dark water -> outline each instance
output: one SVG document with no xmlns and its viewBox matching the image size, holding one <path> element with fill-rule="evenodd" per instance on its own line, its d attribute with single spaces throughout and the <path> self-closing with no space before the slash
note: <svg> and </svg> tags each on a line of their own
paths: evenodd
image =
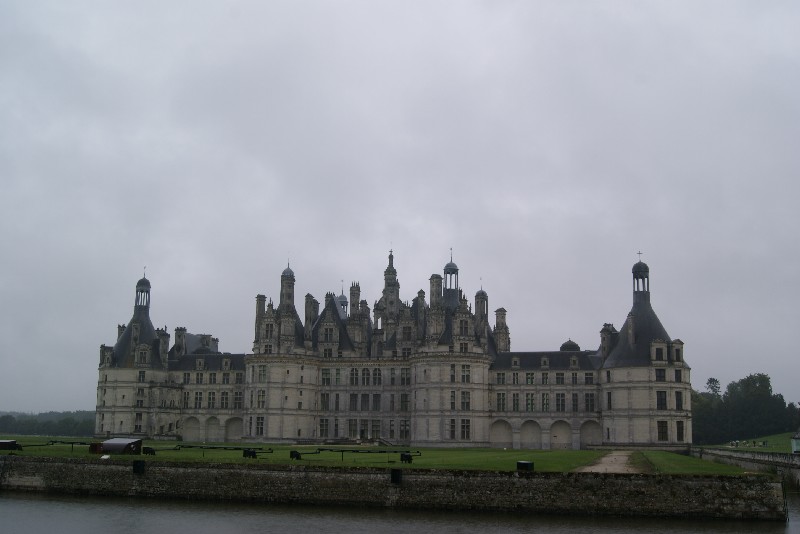
<svg viewBox="0 0 800 534">
<path fill-rule="evenodd" d="M 748 522 L 681 520 L 658 520 L 519 515 L 492 513 L 421 512 L 349 508 L 339 509 L 325 507 L 254 505 L 123 499 L 82 498 L 13 493 L 0 493 L 0 533 L 17 534 L 150 534 L 303 533 L 372 534 L 381 533 L 414 534 L 435 533 L 439 534 L 487 532 L 496 533 L 564 533 L 587 532 L 611 534 L 698 532 L 705 533 L 800 533 L 800 494 L 789 493 L 790 522 Z"/>
</svg>

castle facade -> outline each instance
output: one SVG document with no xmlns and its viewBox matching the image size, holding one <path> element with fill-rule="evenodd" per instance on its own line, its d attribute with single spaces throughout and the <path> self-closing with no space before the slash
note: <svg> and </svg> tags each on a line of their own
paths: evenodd
<svg viewBox="0 0 800 534">
<path fill-rule="evenodd" d="M 304 299 L 302 317 L 295 305 L 295 275 L 288 266 L 281 275 L 278 303 L 257 295 L 252 354 L 220 353 L 218 339 L 176 328 L 172 347 L 166 329 L 155 329 L 149 316 L 151 283 L 144 277 L 137 283 L 133 318 L 118 328 L 116 344 L 100 348 L 96 433 L 98 437 L 133 436 L 145 438 L 216 442 L 220 441 L 328 443 L 370 440 L 394 445 L 574 449 L 602 446 L 685 448 L 692 442 L 690 369 L 684 360 L 682 341 L 670 338 L 650 304 L 649 267 L 640 261 L 633 268 L 633 306 L 620 330 L 607 323 L 602 326 L 598 348 L 584 351 L 570 339 L 554 351 L 512 351 L 505 308 L 496 309 L 492 326 L 487 293 L 480 289 L 470 304 L 459 286 L 457 265 L 451 261 L 429 279 L 429 296 L 421 289 L 410 303 L 402 300 L 392 252 L 384 273 L 384 288 L 372 311 L 361 295 L 359 283 L 352 283 L 348 296 L 329 293 L 322 304 L 309 294 Z"/>
</svg>

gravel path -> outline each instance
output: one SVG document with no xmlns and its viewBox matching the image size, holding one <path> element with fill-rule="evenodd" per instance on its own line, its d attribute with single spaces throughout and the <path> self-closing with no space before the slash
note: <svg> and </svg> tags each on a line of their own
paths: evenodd
<svg viewBox="0 0 800 534">
<path fill-rule="evenodd" d="M 593 464 L 575 470 L 578 472 L 618 473 L 638 473 L 641 471 L 628 463 L 632 451 L 613 451 L 600 458 Z"/>
</svg>

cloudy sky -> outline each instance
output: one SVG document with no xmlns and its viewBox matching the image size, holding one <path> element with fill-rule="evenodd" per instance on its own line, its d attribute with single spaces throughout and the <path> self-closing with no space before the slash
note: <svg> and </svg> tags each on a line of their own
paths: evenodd
<svg viewBox="0 0 800 534">
<path fill-rule="evenodd" d="M 467 296 L 486 289 L 491 310 L 505 307 L 514 350 L 554 350 L 569 337 L 585 348 L 597 348 L 603 322 L 621 326 L 632 304 L 631 266 L 640 258 L 649 264 L 652 304 L 671 337 L 683 340 L 695 390 L 715 376 L 724 386 L 751 373 L 766 372 L 787 401 L 799 401 L 800 360 L 793 340 L 800 329 L 800 209 L 800 2 L 790 1 L 377 1 L 131 1 L 109 2 L 6 0 L 0 4 L 0 306 L 0 412 L 94 409 L 100 344 L 114 344 L 117 324 L 131 319 L 136 282 L 145 271 L 152 284 L 153 324 L 216 335 L 224 352 L 251 351 L 256 293 L 278 300 L 280 274 L 289 261 L 297 277 L 298 306 L 307 292 L 319 299 L 357 280 L 371 307 L 380 294 L 389 250 L 393 248 L 403 297 L 410 301 L 453 255 Z"/>
</svg>

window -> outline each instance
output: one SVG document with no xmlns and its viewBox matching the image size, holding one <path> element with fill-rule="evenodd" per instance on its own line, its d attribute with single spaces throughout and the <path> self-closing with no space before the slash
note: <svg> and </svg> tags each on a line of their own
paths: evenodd
<svg viewBox="0 0 800 534">
<path fill-rule="evenodd" d="M 335 383 L 336 385 L 340 385 L 341 383 L 341 369 L 337 368 L 336 370 L 335 368 Z"/>
<path fill-rule="evenodd" d="M 195 383 L 198 384 L 203 384 L 204 380 L 204 378 L 203 373 L 197 372 L 195 378 Z"/>
<path fill-rule="evenodd" d="M 389 424 L 389 438 L 391 439 L 395 438 L 395 421 L 390 419 Z"/>
<path fill-rule="evenodd" d="M 235 376 L 235 383 L 238 384 L 243 384 L 244 382 L 244 373 L 242 372 L 237 372 Z"/>
<path fill-rule="evenodd" d="M 412 328 L 409 326 L 404 326 L 402 329 L 402 337 L 403 341 L 411 341 L 412 339 Z"/>
<path fill-rule="evenodd" d="M 469 344 L 467 343 L 461 342 L 459 345 L 459 352 L 463 354 L 469 352 Z"/>
<path fill-rule="evenodd" d="M 461 432 L 460 434 L 461 440 L 470 440 L 471 428 L 471 420 L 467 419 L 461 419 Z"/>
<path fill-rule="evenodd" d="M 144 405 L 143 400 L 136 400 L 136 404 L 135 402 L 136 407 L 144 407 Z"/>
<path fill-rule="evenodd" d="M 321 385 L 330 385 L 331 383 L 331 374 L 330 369 L 324 367 L 321 371 Z"/>
<path fill-rule="evenodd" d="M 326 410 L 326 411 L 330 409 L 330 394 L 328 393 L 321 393 L 320 396 L 320 406 L 321 410 Z"/>
<path fill-rule="evenodd" d="M 471 370 L 470 365 L 461 365 L 461 382 L 464 383 L 469 383 L 471 382 L 470 378 Z"/>
<path fill-rule="evenodd" d="M 549 367 L 549 359 L 545 357 L 541 359 L 541 366 L 542 368 L 546 368 Z"/>
<path fill-rule="evenodd" d="M 189 384 L 190 382 L 190 374 L 189 372 L 185 372 L 184 374 L 183 372 L 183 383 L 185 384 Z"/>
<path fill-rule="evenodd" d="M 657 421 L 657 437 L 658 441 L 668 441 L 668 425 L 667 421 Z"/>
<path fill-rule="evenodd" d="M 337 393 L 336 392 L 334 399 L 334 411 L 339 411 L 340 407 L 340 395 Z"/>
<path fill-rule="evenodd" d="M 549 381 L 549 373 L 545 372 L 543 372 L 541 376 L 542 384 L 543 385 L 547 385 Z"/>
<path fill-rule="evenodd" d="M 450 410 L 455 410 L 456 408 L 456 391 L 452 390 L 450 392 Z"/>
<path fill-rule="evenodd" d="M 450 367 L 450 382 L 452 383 L 456 382 L 456 368 L 455 364 L 451 364 Z"/>
<path fill-rule="evenodd" d="M 369 411 L 369 407 L 370 395 L 368 394 L 361 394 L 361 411 Z"/>
<path fill-rule="evenodd" d="M 243 407 L 243 392 L 237 391 L 238 392 L 234 392 L 234 402 L 233 409 L 242 409 Z"/>
<path fill-rule="evenodd" d="M 556 393 L 556 411 L 560 412 L 564 412 L 566 411 L 565 400 L 565 393 Z"/>
<path fill-rule="evenodd" d="M 585 410 L 589 412 L 595 411 L 595 393 L 585 393 L 584 397 L 585 401 Z"/>
<path fill-rule="evenodd" d="M 535 384 L 535 373 L 531 372 L 527 372 L 525 373 L 526 379 L 526 384 L 531 385 Z"/>
<path fill-rule="evenodd" d="M 667 410 L 667 391 L 656 391 L 656 410 Z"/>
<path fill-rule="evenodd" d="M 194 408 L 197 409 L 203 408 L 202 407 L 203 392 L 195 392 L 195 399 Z"/>
<path fill-rule="evenodd" d="M 229 407 L 229 392 L 223 391 L 220 396 L 220 408 L 223 409 L 228 409 Z"/>
<path fill-rule="evenodd" d="M 656 382 L 665 382 L 666 380 L 666 370 L 662 368 L 658 368 L 660 369 L 655 369 L 655 378 Z"/>
<path fill-rule="evenodd" d="M 469 391 L 462 391 L 461 394 L 461 410 L 466 411 L 470 410 L 471 400 Z"/>
<path fill-rule="evenodd" d="M 612 394 L 611 392 L 607 392 L 607 409 L 610 410 L 612 409 Z"/>
<path fill-rule="evenodd" d="M 405 393 L 404 393 L 400 395 L 400 410 L 403 411 L 409 411 L 410 406 L 409 401 L 409 395 Z"/>
<path fill-rule="evenodd" d="M 588 372 L 584 374 L 584 384 L 587 385 L 593 385 L 594 382 L 592 373 Z"/>
<path fill-rule="evenodd" d="M 212 372 L 210 373 L 209 374 L 209 384 L 216 384 L 216 373 Z"/>
<path fill-rule="evenodd" d="M 264 434 L 264 419 L 266 419 L 262 416 L 257 416 L 256 419 L 256 432 L 255 432 L 257 436 L 263 436 Z"/>
<path fill-rule="evenodd" d="M 501 385 L 505 384 L 505 373 L 501 372 L 497 372 L 499 373 L 496 373 L 496 384 Z"/>
<path fill-rule="evenodd" d="M 319 435 L 321 438 L 325 438 L 329 437 L 329 419 L 325 418 L 321 418 L 319 422 Z"/>
<path fill-rule="evenodd" d="M 573 385 L 577 385 L 578 383 L 578 374 L 577 372 L 573 372 L 572 374 L 571 372 L 571 384 Z"/>
<path fill-rule="evenodd" d="M 506 393 L 497 393 L 497 397 L 496 408 L 497 411 L 506 411 Z"/>
<path fill-rule="evenodd" d="M 266 329 L 266 336 L 264 336 L 268 339 L 272 339 L 274 334 L 274 324 L 267 324 L 265 325 Z"/>
<path fill-rule="evenodd" d="M 381 395 L 379 394 L 373 394 L 372 397 L 372 410 L 375 411 L 380 411 L 381 409 Z"/>
<path fill-rule="evenodd" d="M 358 436 L 358 423 L 356 419 L 348 419 L 348 436 L 351 438 L 357 438 Z"/>
<path fill-rule="evenodd" d="M 329 347 L 323 349 L 323 357 L 326 358 L 332 358 L 333 354 L 333 349 Z"/>
<path fill-rule="evenodd" d="M 456 432 L 457 430 L 456 419 L 449 419 L 447 424 L 446 435 L 447 439 L 454 440 L 456 439 Z"/>
<path fill-rule="evenodd" d="M 411 377 L 410 368 L 401 368 L 401 385 L 411 385 Z"/>
<path fill-rule="evenodd" d="M 390 385 L 395 385 L 396 383 L 396 370 L 395 368 L 391 368 L 390 371 Z"/>
<path fill-rule="evenodd" d="M 362 369 L 361 376 L 361 384 L 364 386 L 369 386 L 370 384 L 370 370 L 365 368 L 366 369 Z"/>
<path fill-rule="evenodd" d="M 146 382 L 146 378 L 145 371 L 139 371 L 138 376 L 138 382 L 142 383 Z"/>
<path fill-rule="evenodd" d="M 513 393 L 512 396 L 512 411 L 516 412 L 520 411 L 520 394 L 518 393 Z"/>
<path fill-rule="evenodd" d="M 565 383 L 565 375 L 563 372 L 560 372 L 556 373 L 556 384 L 559 385 L 564 385 Z"/>
<path fill-rule="evenodd" d="M 526 410 L 527 412 L 531 412 L 535 410 L 535 394 L 533 393 L 526 393 Z"/>
<path fill-rule="evenodd" d="M 676 421 L 676 439 L 679 443 L 684 441 L 684 422 L 682 421 Z"/>
<path fill-rule="evenodd" d="M 578 394 L 574 392 L 571 396 L 571 404 L 572 412 L 577 412 L 579 409 L 579 401 Z"/>
<path fill-rule="evenodd" d="M 352 411 L 357 411 L 358 407 L 358 394 L 350 394 L 349 399 L 349 410 Z"/>
<path fill-rule="evenodd" d="M 676 347 L 674 354 L 675 354 L 675 358 L 674 358 L 676 362 L 680 362 L 681 360 L 681 349 L 677 348 Z"/>
<path fill-rule="evenodd" d="M 267 379 L 267 366 L 265 365 L 258 365 L 257 371 L 258 375 L 257 379 L 258 383 L 266 383 Z"/>
<path fill-rule="evenodd" d="M 265 347 L 265 353 L 268 354 L 272 354 L 273 350 L 273 345 L 271 344 L 267 344 Z"/>
<path fill-rule="evenodd" d="M 228 372 L 224 372 L 222 375 L 222 384 L 230 384 L 230 373 Z"/>
<path fill-rule="evenodd" d="M 410 420 L 400 420 L 399 438 L 402 440 L 410 440 Z"/>
<path fill-rule="evenodd" d="M 186 392 L 183 392 L 183 408 L 189 408 L 190 393 L 188 391 L 184 391 Z"/>
<path fill-rule="evenodd" d="M 469 334 L 469 322 L 466 320 L 460 320 L 459 323 L 459 335 L 462 336 L 468 336 Z"/>
<path fill-rule="evenodd" d="M 331 327 L 325 327 L 323 330 L 323 341 L 326 342 L 333 342 L 333 328 Z"/>
<path fill-rule="evenodd" d="M 357 369 L 353 368 L 350 371 L 350 385 L 352 385 L 357 386 L 359 382 L 359 374 Z"/>
<path fill-rule="evenodd" d="M 142 413 L 136 413 L 135 416 L 135 420 L 134 431 L 137 432 L 141 432 L 142 430 Z"/>
<path fill-rule="evenodd" d="M 606 382 L 611 382 L 611 373 L 610 371 L 606 371 Z"/>
<path fill-rule="evenodd" d="M 549 411 L 549 393 L 542 393 L 541 396 L 541 411 Z"/>
<path fill-rule="evenodd" d="M 260 408 L 265 408 L 266 406 L 266 390 L 262 389 L 258 390 L 257 397 L 257 407 Z"/>
<path fill-rule="evenodd" d="M 139 351 L 139 363 L 142 364 L 148 363 L 147 362 L 147 352 L 146 350 L 144 351 Z"/>
<path fill-rule="evenodd" d="M 680 369 L 676 369 L 674 373 L 674 381 L 678 383 L 682 382 L 682 372 Z"/>
<path fill-rule="evenodd" d="M 682 392 L 676 390 L 675 395 L 675 409 L 678 410 L 683 410 L 683 397 Z"/>
<path fill-rule="evenodd" d="M 664 359 L 664 352 L 663 348 L 660 348 L 660 347 L 655 349 L 655 360 L 658 361 L 663 361 Z"/>
<path fill-rule="evenodd" d="M 377 368 L 375 370 L 374 368 L 372 375 L 373 381 L 373 385 L 382 385 L 382 376 L 381 369 Z"/>
</svg>

